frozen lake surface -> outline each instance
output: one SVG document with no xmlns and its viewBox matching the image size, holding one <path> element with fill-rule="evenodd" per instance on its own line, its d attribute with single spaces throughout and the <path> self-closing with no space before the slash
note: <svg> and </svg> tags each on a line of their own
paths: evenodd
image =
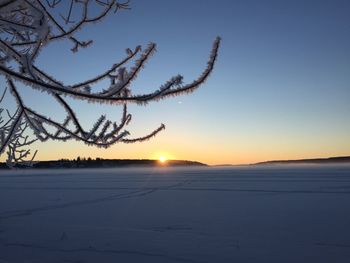
<svg viewBox="0 0 350 263">
<path fill-rule="evenodd" d="M 272 263 L 301 262 L 350 262 L 350 167 L 306 168 L 163 168 L 64 170 L 0 171 L 0 262 L 59 262 L 76 263 L 99 262 L 150 262 L 154 263 L 187 262 L 260 262 Z"/>
</svg>

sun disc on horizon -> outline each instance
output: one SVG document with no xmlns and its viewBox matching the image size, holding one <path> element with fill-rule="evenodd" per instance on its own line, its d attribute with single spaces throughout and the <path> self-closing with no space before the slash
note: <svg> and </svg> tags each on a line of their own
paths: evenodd
<svg viewBox="0 0 350 263">
<path fill-rule="evenodd" d="M 165 163 L 167 160 L 168 159 L 164 156 L 160 156 L 159 159 L 159 160 L 161 163 Z"/>
</svg>

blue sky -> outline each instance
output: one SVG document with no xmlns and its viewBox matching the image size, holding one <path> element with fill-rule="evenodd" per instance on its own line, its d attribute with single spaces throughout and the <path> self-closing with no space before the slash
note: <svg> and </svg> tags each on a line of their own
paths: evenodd
<svg viewBox="0 0 350 263">
<path fill-rule="evenodd" d="M 90 25 L 77 34 L 82 39 L 94 39 L 94 45 L 76 54 L 70 53 L 71 43 L 59 41 L 47 47 L 39 56 L 38 65 L 67 84 L 78 82 L 106 69 L 123 57 L 125 48 L 156 41 L 159 50 L 142 71 L 132 87 L 134 91 L 142 93 L 153 90 L 172 76 L 179 73 L 184 75 L 185 81 L 189 82 L 198 76 L 205 66 L 215 36 L 222 36 L 222 44 L 215 70 L 204 86 L 191 95 L 172 98 L 144 106 L 131 106 L 134 119 L 129 129 L 135 136 L 142 135 L 164 123 L 168 126 L 162 134 L 148 142 L 132 145 L 116 145 L 106 151 L 85 146 L 78 142 L 37 144 L 39 159 L 52 159 L 81 156 L 113 158 L 157 158 L 161 155 L 178 159 L 189 159 L 212 163 L 247 163 L 271 159 L 282 159 L 320 157 L 335 155 L 350 155 L 350 2 L 345 0 L 327 1 L 272 1 L 180 0 L 176 1 L 132 0 L 130 4 L 132 9 L 111 15 L 98 24 Z M 87 127 L 93 118 L 105 112 L 112 118 L 119 118 L 119 110 L 109 106 L 101 106 L 72 101 L 76 111 Z M 44 95 L 40 105 L 53 115 L 60 116 L 60 108 Z M 22 89 L 37 107 L 38 101 L 37 93 Z M 52 151 L 52 147 L 65 150 Z"/>
</svg>

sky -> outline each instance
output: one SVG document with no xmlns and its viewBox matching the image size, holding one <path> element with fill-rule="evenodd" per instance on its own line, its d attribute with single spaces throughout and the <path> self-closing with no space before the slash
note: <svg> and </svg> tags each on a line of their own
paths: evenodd
<svg viewBox="0 0 350 263">
<path fill-rule="evenodd" d="M 146 106 L 130 105 L 133 120 L 128 129 L 134 137 L 146 134 L 164 123 L 167 127 L 158 136 L 146 142 L 133 144 L 117 144 L 107 149 L 98 149 L 76 141 L 35 143 L 32 148 L 38 150 L 37 160 L 84 157 L 155 159 L 164 156 L 170 159 L 194 160 L 210 164 L 244 164 L 276 159 L 295 159 L 350 155 L 350 2 L 346 0 L 275 0 L 219 0 L 215 1 L 201 0 L 179 0 L 175 1 L 149 0 L 131 0 L 131 10 L 125 10 L 109 16 L 99 23 L 87 26 L 78 33 L 79 39 L 94 39 L 94 45 L 75 54 L 70 53 L 71 44 L 67 41 L 58 41 L 46 47 L 36 61 L 39 66 L 67 84 L 76 83 L 104 71 L 123 58 L 125 48 L 146 45 L 150 42 L 157 42 L 157 52 L 146 66 L 132 86 L 133 91 L 142 93 L 155 90 L 173 75 L 182 74 L 185 82 L 190 82 L 197 77 L 205 67 L 213 41 L 217 35 L 223 39 L 214 72 L 202 87 L 193 93 L 150 103 Z M 90 127 L 99 115 L 105 113 L 112 119 L 120 120 L 120 108 L 108 105 L 99 105 L 68 99 L 86 128 Z M 24 86 L 21 92 L 35 108 L 57 118 L 63 118 L 62 109 L 50 97 Z"/>
</svg>

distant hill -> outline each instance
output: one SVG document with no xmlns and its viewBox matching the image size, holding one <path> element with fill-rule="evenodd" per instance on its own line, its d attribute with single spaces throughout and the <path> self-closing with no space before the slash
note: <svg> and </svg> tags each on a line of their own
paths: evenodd
<svg viewBox="0 0 350 263">
<path fill-rule="evenodd" d="M 308 159 L 288 160 L 276 160 L 261 162 L 253 164 L 251 165 L 274 165 L 293 164 L 350 164 L 350 156 L 343 156 L 341 157 L 336 157 L 322 158 Z"/>
<path fill-rule="evenodd" d="M 162 164 L 158 160 L 140 159 L 108 159 L 96 158 L 95 160 L 89 159 L 67 160 L 41 161 L 35 163 L 32 168 L 37 169 L 60 168 L 102 168 L 125 167 L 165 167 L 194 166 L 207 166 L 206 164 L 194 161 L 180 160 L 168 160 Z M 0 163 L 0 169 L 7 169 L 6 163 Z"/>
</svg>

